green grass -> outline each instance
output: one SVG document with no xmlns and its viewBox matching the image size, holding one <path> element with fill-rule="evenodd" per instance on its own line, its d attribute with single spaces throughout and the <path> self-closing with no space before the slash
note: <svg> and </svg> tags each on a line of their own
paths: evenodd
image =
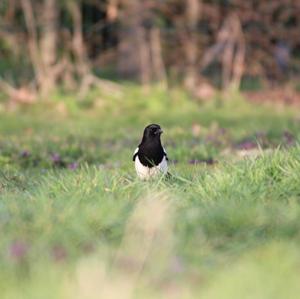
<svg viewBox="0 0 300 299">
<path fill-rule="evenodd" d="M 124 87 L 121 95 L 105 95 L 96 90 L 89 96 L 90 104 L 85 106 L 68 95 L 55 95 L 47 102 L 12 112 L 0 112 L 0 279 L 1 299 L 63 298 L 244 298 L 297 298 L 299 293 L 300 197 L 300 125 L 298 111 L 288 108 L 250 105 L 236 95 L 221 102 L 197 104 L 180 91 L 165 92 L 154 88 L 147 92 L 135 87 Z M 136 178 L 131 158 L 145 125 L 154 122 L 160 123 L 164 130 L 163 141 L 170 157 L 172 179 L 159 178 L 149 182 L 141 182 Z"/>
</svg>

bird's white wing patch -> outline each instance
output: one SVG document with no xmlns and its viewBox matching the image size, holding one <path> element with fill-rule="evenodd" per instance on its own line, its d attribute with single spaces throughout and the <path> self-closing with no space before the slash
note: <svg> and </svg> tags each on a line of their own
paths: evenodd
<svg viewBox="0 0 300 299">
<path fill-rule="evenodd" d="M 168 170 L 167 157 L 165 156 L 161 162 L 157 167 L 162 173 L 166 174 Z"/>
<path fill-rule="evenodd" d="M 139 148 L 138 146 L 134 152 L 133 157 L 133 161 L 135 161 L 137 154 L 139 150 Z"/>
<path fill-rule="evenodd" d="M 165 155 L 166 160 L 168 160 L 168 156 L 166 151 L 164 147 L 163 146 L 163 150 Z"/>
</svg>

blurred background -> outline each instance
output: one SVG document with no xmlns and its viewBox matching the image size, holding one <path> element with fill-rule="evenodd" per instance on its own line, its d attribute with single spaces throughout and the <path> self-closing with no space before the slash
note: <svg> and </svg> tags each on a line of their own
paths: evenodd
<svg viewBox="0 0 300 299">
<path fill-rule="evenodd" d="M 32 102 L 37 98 L 43 97 L 58 87 L 66 91 L 75 91 L 81 99 L 93 85 L 104 89 L 111 88 L 110 81 L 130 80 L 146 86 L 154 82 L 158 82 L 168 87 L 178 84 L 182 85 L 195 99 L 206 100 L 214 96 L 217 90 L 243 90 L 250 99 L 259 101 L 268 98 L 274 101 L 295 102 L 299 101 L 300 49 L 300 1 L 290 0 L 258 1 L 226 0 L 92 0 L 64 1 L 48 0 L 2 0 L 0 6 L 0 89 L 11 101 Z"/>
<path fill-rule="evenodd" d="M 0 295 L 1 299 L 125 299 L 140 298 L 267 299 L 298 298 L 300 293 L 300 145 L 300 0 L 17 0 L 0 0 Z M 132 155 L 141 138 L 144 127 L 151 123 L 159 123 L 163 129 L 162 142 L 168 153 L 171 178 L 142 182 L 136 178 Z"/>
</svg>

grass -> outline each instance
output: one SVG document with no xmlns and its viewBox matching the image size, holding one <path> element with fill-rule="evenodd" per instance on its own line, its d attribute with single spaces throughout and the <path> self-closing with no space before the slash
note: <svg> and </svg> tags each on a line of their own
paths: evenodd
<svg viewBox="0 0 300 299">
<path fill-rule="evenodd" d="M 155 88 L 147 92 L 133 86 L 124 88 L 122 95 L 105 95 L 96 90 L 91 93 L 88 107 L 71 99 L 69 95 L 55 95 L 47 102 L 12 112 L 0 112 L 0 280 L 1 298 L 56 298 L 234 298 L 296 298 L 299 292 L 300 198 L 300 132 L 299 113 L 293 108 L 250 105 L 236 95 L 223 102 L 196 103 L 178 90 L 167 93 Z M 170 157 L 172 178 L 168 180 L 161 178 L 148 182 L 141 182 L 136 178 L 131 158 L 145 124 L 159 122 L 164 130 L 163 141 Z"/>
</svg>

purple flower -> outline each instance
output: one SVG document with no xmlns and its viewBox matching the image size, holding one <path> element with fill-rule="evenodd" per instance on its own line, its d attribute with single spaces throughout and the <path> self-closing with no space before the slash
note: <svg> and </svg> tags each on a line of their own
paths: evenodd
<svg viewBox="0 0 300 299">
<path fill-rule="evenodd" d="M 288 145 L 292 145 L 294 143 L 295 139 L 294 135 L 288 131 L 286 131 L 283 133 L 283 137 L 285 141 Z"/>
<path fill-rule="evenodd" d="M 12 259 L 19 261 L 24 259 L 28 251 L 28 246 L 25 242 L 18 240 L 12 243 L 9 248 L 9 253 Z"/>
<path fill-rule="evenodd" d="M 221 135 L 225 135 L 227 132 L 226 128 L 219 128 L 218 133 Z"/>
<path fill-rule="evenodd" d="M 51 159 L 54 165 L 56 166 L 65 167 L 66 165 L 65 161 L 63 161 L 60 155 L 56 153 L 55 153 L 51 155 Z"/>
<path fill-rule="evenodd" d="M 30 152 L 26 150 L 23 150 L 20 154 L 21 157 L 24 158 L 28 158 L 30 156 Z"/>
<path fill-rule="evenodd" d="M 61 245 L 57 245 L 52 248 L 52 255 L 55 261 L 59 262 L 65 260 L 67 257 L 67 253 L 66 249 L 62 246 Z"/>
<path fill-rule="evenodd" d="M 68 167 L 70 170 L 76 170 L 78 167 L 78 163 L 77 162 L 73 162 L 69 164 Z"/>
<path fill-rule="evenodd" d="M 205 164 L 211 165 L 215 163 L 217 161 L 213 160 L 213 158 L 210 158 L 202 160 L 202 162 L 207 163 Z"/>
<path fill-rule="evenodd" d="M 256 148 L 257 148 L 257 144 L 255 142 L 248 140 L 246 140 L 242 142 L 237 145 L 237 148 L 241 150 L 250 150 Z"/>
<path fill-rule="evenodd" d="M 61 158 L 59 154 L 55 153 L 51 155 L 51 160 L 55 163 L 60 163 L 61 162 Z"/>
</svg>

